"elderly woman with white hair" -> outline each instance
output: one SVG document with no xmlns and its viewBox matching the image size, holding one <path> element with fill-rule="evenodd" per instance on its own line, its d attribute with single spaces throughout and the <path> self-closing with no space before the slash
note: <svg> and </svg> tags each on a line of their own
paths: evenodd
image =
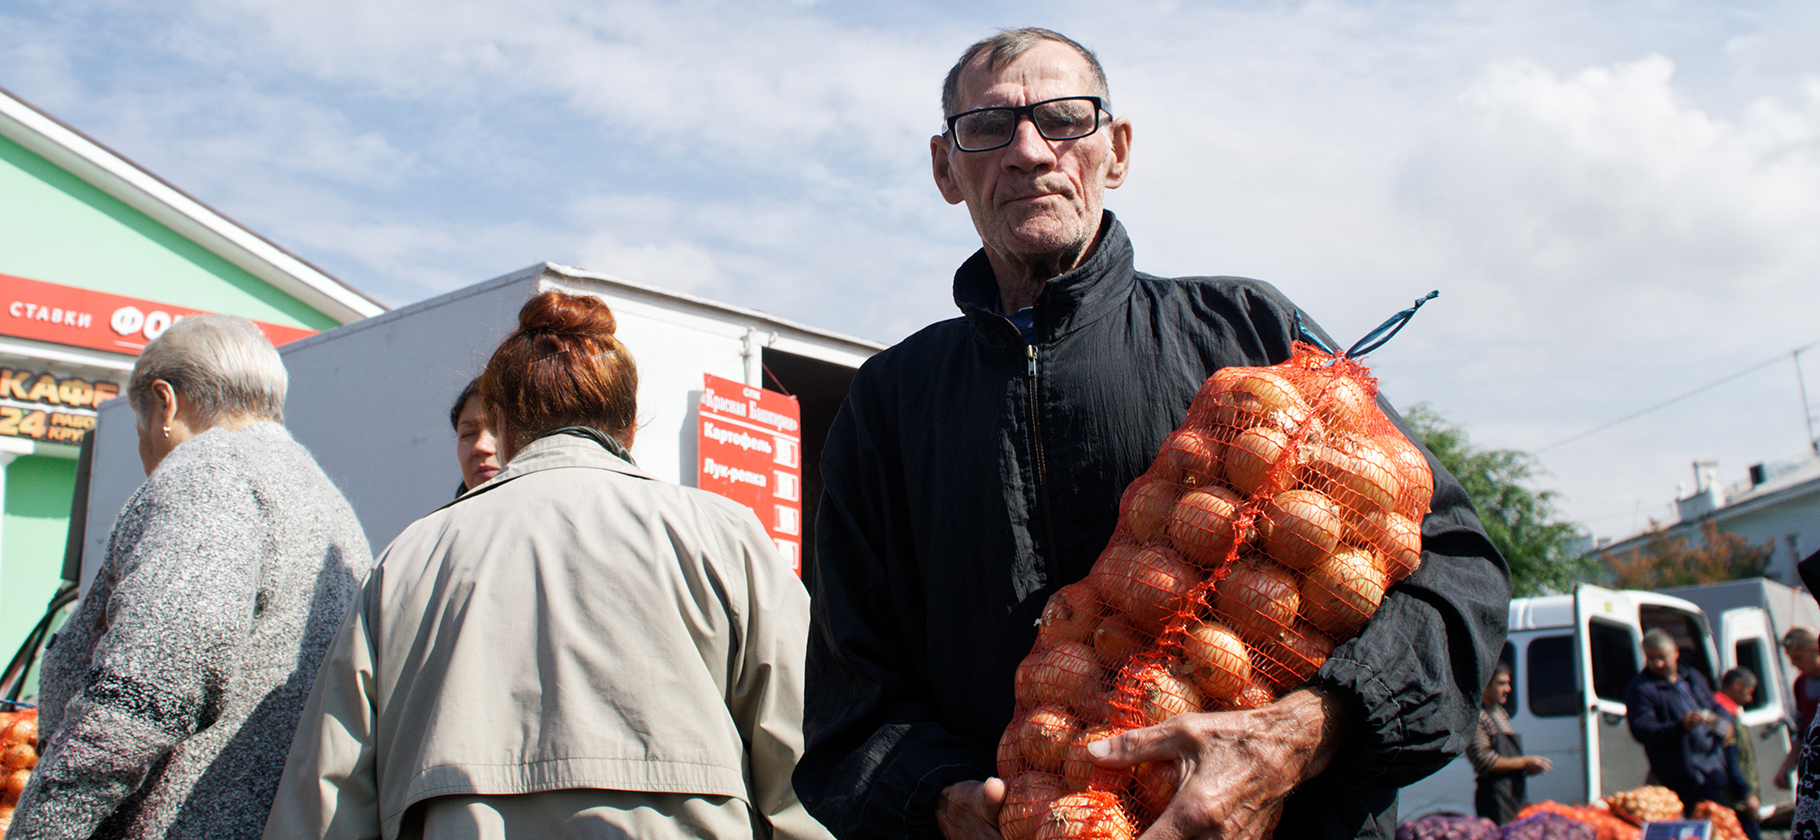
<svg viewBox="0 0 1820 840">
<path fill-rule="evenodd" d="M 86 596 L 45 654 L 40 691 L 41 758 L 14 814 L 9 837 L 259 837 L 296 723 L 325 649 L 373 560 L 353 510 L 307 452 L 281 425 L 288 376 L 276 351 L 251 322 L 231 315 L 184 318 L 146 346 L 131 375 L 127 393 L 137 417 L 140 456 L 148 478 L 128 500 L 110 535 L 105 561 Z"/>
</svg>

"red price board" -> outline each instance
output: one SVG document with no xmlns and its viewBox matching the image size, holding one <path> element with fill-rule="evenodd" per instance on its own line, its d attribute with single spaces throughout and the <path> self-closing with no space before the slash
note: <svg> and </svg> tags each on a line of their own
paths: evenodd
<svg viewBox="0 0 1820 840">
<path fill-rule="evenodd" d="M 0 334 L 132 355 L 137 355 L 150 340 L 158 336 L 178 318 L 206 313 L 199 310 L 0 274 Z M 275 347 L 316 333 L 314 331 L 254 321 Z"/>
<path fill-rule="evenodd" d="M 732 380 L 706 374 L 698 414 L 699 487 L 738 502 L 753 510 L 797 575 L 801 576 L 802 504 L 800 407 L 794 397 L 745 385 Z"/>
</svg>

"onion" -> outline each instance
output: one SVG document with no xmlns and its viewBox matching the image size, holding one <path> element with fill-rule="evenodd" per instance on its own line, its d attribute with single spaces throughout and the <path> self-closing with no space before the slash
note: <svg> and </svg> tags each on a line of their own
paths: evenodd
<svg viewBox="0 0 1820 840">
<path fill-rule="evenodd" d="M 1220 460 L 1220 441 L 1194 428 L 1176 430 L 1164 441 L 1151 471 L 1155 478 L 1189 487 L 1201 486 L 1212 483 L 1218 478 Z"/>
<path fill-rule="evenodd" d="M 1060 779 L 1048 774 L 1037 772 L 1024 772 L 1008 778 L 1005 801 L 999 812 L 999 826 L 1004 840 L 1033 840 L 1044 818 L 1049 814 L 1051 803 L 1068 793 Z"/>
<path fill-rule="evenodd" d="M 1398 501 L 1396 511 L 1410 520 L 1420 521 L 1430 509 L 1434 492 L 1434 481 L 1432 469 L 1427 459 L 1418 448 L 1395 429 L 1374 439 L 1380 448 L 1389 454 L 1402 480 L 1403 492 Z"/>
<path fill-rule="evenodd" d="M 1310 483 L 1320 486 L 1343 507 L 1361 511 L 1393 508 L 1401 491 L 1402 483 L 1389 456 L 1367 438 L 1349 435 L 1335 435 L 1328 437 L 1333 446 L 1314 444 L 1305 446 L 1302 454 L 1305 470 L 1311 473 Z"/>
<path fill-rule="evenodd" d="M 1062 588 L 1052 595 L 1046 605 L 1039 620 L 1038 645 L 1045 646 L 1064 641 L 1090 643 L 1094 632 L 1100 622 L 1097 594 L 1090 583 L 1081 581 Z"/>
<path fill-rule="evenodd" d="M 1226 451 L 1223 472 L 1225 479 L 1242 497 L 1252 497 L 1267 486 L 1272 494 L 1289 489 L 1294 485 L 1294 470 L 1287 466 L 1279 471 L 1274 468 L 1289 450 L 1290 440 L 1288 433 L 1275 427 L 1262 426 L 1246 430 L 1238 435 Z"/>
<path fill-rule="evenodd" d="M 1075 736 L 1075 743 L 1062 762 L 1063 784 L 1068 790 L 1075 791 L 1083 790 L 1096 780 L 1108 781 L 1116 777 L 1120 771 L 1108 770 L 1093 764 L 1087 751 L 1087 745 L 1115 736 L 1125 731 L 1106 722 L 1088 727 Z"/>
<path fill-rule="evenodd" d="M 1184 596 L 1203 580 L 1202 574 L 1168 548 L 1116 543 L 1107 548 L 1096 563 L 1088 579 L 1115 613 L 1122 613 L 1138 623 L 1157 623 L 1177 611 Z"/>
<path fill-rule="evenodd" d="M 1278 691 L 1285 692 L 1306 682 L 1330 656 L 1334 645 L 1333 641 L 1306 622 L 1298 622 L 1274 638 L 1260 644 L 1256 663 L 1259 671 Z"/>
<path fill-rule="evenodd" d="M 1214 610 L 1226 619 L 1227 624 L 1248 639 L 1271 639 L 1293 623 L 1301 600 L 1294 576 L 1285 569 L 1268 561 L 1254 559 L 1248 562 L 1235 563 L 1226 578 L 1217 585 Z"/>
<path fill-rule="evenodd" d="M 1121 667 L 1123 662 L 1151 648 L 1155 641 L 1154 635 L 1137 630 L 1122 620 L 1110 619 L 1101 622 L 1094 632 L 1093 645 L 1107 667 Z"/>
<path fill-rule="evenodd" d="M 1062 760 L 1067 757 L 1079 732 L 1077 721 L 1064 707 L 1052 704 L 1035 707 L 1020 719 L 1015 721 L 1013 727 L 1018 732 L 1013 738 L 1014 751 L 1024 759 L 1026 768 L 1059 773 Z"/>
<path fill-rule="evenodd" d="M 1182 642 L 1187 678 L 1213 703 L 1225 703 L 1238 694 L 1251 679 L 1252 665 L 1250 653 L 1245 644 L 1230 628 L 1218 623 L 1197 623 L 1188 629 Z"/>
<path fill-rule="evenodd" d="M 1097 694 L 1100 690 L 1102 673 L 1091 648 L 1076 642 L 1062 641 L 1046 649 L 1035 650 L 1020 663 L 1014 677 L 1014 693 L 1017 701 L 1031 706 L 1047 703 L 1068 703 Z"/>
<path fill-rule="evenodd" d="M 1179 789 L 1181 780 L 1181 769 L 1177 760 L 1144 762 L 1133 768 L 1134 794 L 1139 803 L 1153 815 L 1160 815 L 1168 806 Z"/>
<path fill-rule="evenodd" d="M 1343 373 L 1326 370 L 1313 373 L 1305 382 L 1307 389 L 1305 393 L 1309 402 L 1316 405 L 1315 414 L 1333 430 L 1362 434 L 1368 429 L 1368 419 L 1377 414 L 1371 387 L 1359 379 Z"/>
<path fill-rule="evenodd" d="M 1225 562 L 1235 543 L 1235 521 L 1241 512 L 1243 501 L 1238 495 L 1223 487 L 1214 486 L 1189 491 L 1181 496 L 1174 506 L 1167 521 L 1167 535 L 1185 559 L 1207 568 L 1217 567 Z"/>
<path fill-rule="evenodd" d="M 1423 541 L 1419 525 L 1400 514 L 1388 511 L 1372 511 L 1360 516 L 1347 517 L 1351 540 L 1371 549 L 1384 560 L 1388 583 L 1393 584 L 1409 576 L 1421 566 Z"/>
<path fill-rule="evenodd" d="M 7 773 L 4 783 L 4 793 L 7 802 L 17 803 L 31 777 L 31 770 L 21 769 Z"/>
<path fill-rule="evenodd" d="M 1331 499 L 1314 490 L 1290 490 L 1275 496 L 1263 507 L 1263 514 L 1270 527 L 1265 530 L 1264 549 L 1271 558 L 1292 569 L 1304 570 L 1316 564 L 1332 553 L 1336 547 L 1342 531 L 1339 506 Z"/>
<path fill-rule="evenodd" d="M 1242 710 L 1262 708 L 1269 705 L 1275 701 L 1275 695 L 1268 689 L 1254 682 L 1247 685 L 1230 703 L 1231 708 L 1235 710 Z"/>
<path fill-rule="evenodd" d="M 1139 691 L 1140 711 L 1147 726 L 1160 723 L 1178 715 L 1202 711 L 1206 706 L 1206 702 L 1200 691 L 1167 668 L 1157 663 L 1141 667 L 1135 674 L 1135 684 Z"/>
<path fill-rule="evenodd" d="M 1120 503 L 1119 523 L 1128 534 L 1139 541 L 1152 541 L 1164 538 L 1170 515 L 1184 489 L 1174 482 L 1157 478 L 1141 478 L 1125 490 Z"/>
<path fill-rule="evenodd" d="M 1037 832 L 1036 840 L 1134 840 L 1135 829 L 1124 811 L 1118 795 L 1109 791 L 1093 790 L 1065 795 L 1053 803 Z"/>
<path fill-rule="evenodd" d="M 1368 550 L 1349 547 L 1342 549 L 1310 571 L 1303 583 L 1301 606 L 1303 615 L 1317 628 L 1339 640 L 1347 639 L 1357 634 L 1375 612 L 1382 599 L 1387 581 L 1380 561 Z"/>
</svg>

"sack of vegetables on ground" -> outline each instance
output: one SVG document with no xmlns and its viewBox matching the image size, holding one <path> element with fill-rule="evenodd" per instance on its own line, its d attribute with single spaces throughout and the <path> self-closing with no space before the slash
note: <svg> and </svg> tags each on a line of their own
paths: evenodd
<svg viewBox="0 0 1820 840">
<path fill-rule="evenodd" d="M 22 711 L 0 712 L 0 773 L 4 778 L 4 789 L 0 793 L 0 833 L 4 833 L 11 821 L 13 812 L 20 796 L 29 781 L 31 772 L 38 760 L 37 745 L 37 710 L 30 709 Z"/>
<path fill-rule="evenodd" d="M 1377 407 L 1375 379 L 1349 355 L 1336 356 L 1298 342 L 1289 361 L 1266 368 L 1224 368 L 1208 379 L 1195 398 L 1184 423 L 1165 440 L 1152 466 L 1123 495 L 1116 533 L 1085 579 L 1056 591 L 1043 612 L 1036 644 L 1015 675 L 1015 714 L 998 750 L 998 770 L 1009 786 L 1000 821 L 1005 840 L 1124 839 L 1135 837 L 1167 807 L 1179 784 L 1174 762 L 1157 762 L 1115 772 L 1089 763 L 1086 744 L 1184 713 L 1261 707 L 1306 682 L 1337 644 L 1358 634 L 1374 614 L 1387 588 L 1414 572 L 1422 561 L 1420 524 L 1434 492 L 1428 460 Z"/>
</svg>

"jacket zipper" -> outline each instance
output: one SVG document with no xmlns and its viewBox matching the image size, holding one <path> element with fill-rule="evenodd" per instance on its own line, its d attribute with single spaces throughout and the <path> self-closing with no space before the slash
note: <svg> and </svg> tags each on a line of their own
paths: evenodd
<svg viewBox="0 0 1820 840">
<path fill-rule="evenodd" d="M 1047 541 L 1046 552 L 1052 556 L 1059 548 L 1056 541 L 1046 485 L 1046 461 L 1043 447 L 1038 394 L 1038 350 L 1035 344 L 1027 344 L 1027 367 L 1028 399 L 1030 407 L 1030 424 L 1040 513 L 1043 523 L 1043 532 Z"/>
</svg>

